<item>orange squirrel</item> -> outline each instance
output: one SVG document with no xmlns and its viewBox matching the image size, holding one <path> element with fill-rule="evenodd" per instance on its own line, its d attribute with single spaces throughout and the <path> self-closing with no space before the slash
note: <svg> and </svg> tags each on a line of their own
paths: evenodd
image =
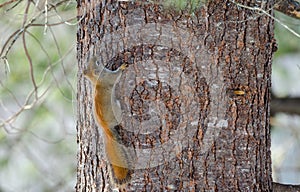
<svg viewBox="0 0 300 192">
<path fill-rule="evenodd" d="M 120 123 L 121 119 L 121 110 L 115 98 L 114 91 L 115 85 L 118 81 L 123 71 L 128 66 L 125 64 L 121 65 L 116 71 L 109 70 L 100 64 L 98 67 L 96 64 L 96 59 L 95 57 L 90 60 L 87 70 L 84 71 L 84 75 L 90 80 L 94 88 L 94 116 L 98 124 L 103 130 L 105 145 L 105 149 L 108 160 L 111 166 L 111 174 L 112 182 L 117 185 L 121 185 L 127 182 L 131 177 L 131 170 L 129 170 L 129 155 L 126 150 L 122 145 L 118 143 L 119 139 L 119 136 L 114 127 Z"/>
</svg>

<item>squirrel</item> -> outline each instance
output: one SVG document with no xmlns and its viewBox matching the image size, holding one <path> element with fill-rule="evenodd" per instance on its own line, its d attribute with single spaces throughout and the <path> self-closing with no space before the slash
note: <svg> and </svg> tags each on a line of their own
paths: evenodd
<svg viewBox="0 0 300 192">
<path fill-rule="evenodd" d="M 110 173 L 111 180 L 113 184 L 118 185 L 122 185 L 129 181 L 131 177 L 132 171 L 128 168 L 130 168 L 130 160 L 129 153 L 126 148 L 119 143 L 120 139 L 119 135 L 116 130 L 116 128 L 119 124 L 121 120 L 121 110 L 119 106 L 115 97 L 114 91 L 115 85 L 118 81 L 121 76 L 123 71 L 127 68 L 127 64 L 122 64 L 116 71 L 112 71 L 106 68 L 102 65 L 97 66 L 96 63 L 97 59 L 94 56 L 90 61 L 88 67 L 84 72 L 84 76 L 88 78 L 92 84 L 94 88 L 93 99 L 94 97 L 94 117 L 98 125 L 102 128 L 104 136 L 105 148 L 106 155 L 111 168 Z"/>
</svg>

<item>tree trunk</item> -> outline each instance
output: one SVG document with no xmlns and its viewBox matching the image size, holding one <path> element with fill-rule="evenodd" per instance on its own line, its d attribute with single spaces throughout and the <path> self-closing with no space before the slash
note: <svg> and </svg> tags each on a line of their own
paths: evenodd
<svg viewBox="0 0 300 192">
<path fill-rule="evenodd" d="M 274 48 L 273 23 L 269 17 L 254 12 L 229 1 L 210 1 L 200 8 L 193 10 L 181 10 L 176 7 L 165 7 L 159 4 L 121 1 L 78 1 L 78 12 L 80 20 L 78 35 L 78 59 L 79 63 L 78 82 L 78 122 L 77 126 L 79 150 L 78 154 L 77 191 L 110 191 L 116 188 L 126 191 L 271 191 L 271 172 L 269 112 L 271 60 Z M 116 70 L 124 63 L 128 65 L 113 88 L 114 94 L 110 103 L 112 106 L 116 98 L 120 104 L 118 112 L 118 125 L 111 127 L 114 140 L 110 140 L 103 128 L 99 126 L 93 113 L 93 86 L 82 75 L 92 57 L 96 55 L 97 64 L 106 66 L 108 70 Z M 268 11 L 272 7 L 272 1 L 258 3 L 243 1 L 243 5 L 260 7 Z M 124 167 L 131 175 L 125 180 L 115 182 L 117 177 L 121 177 L 115 167 Z M 118 154 L 109 151 L 118 148 Z"/>
</svg>

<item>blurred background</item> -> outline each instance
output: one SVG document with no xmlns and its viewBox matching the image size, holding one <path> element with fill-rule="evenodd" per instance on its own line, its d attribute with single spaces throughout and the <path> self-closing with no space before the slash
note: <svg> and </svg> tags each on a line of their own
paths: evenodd
<svg viewBox="0 0 300 192">
<path fill-rule="evenodd" d="M 42 0 L 38 1 L 6 0 L 0 0 L 0 101 L 0 192 L 17 192 L 22 191 L 39 192 L 74 191 L 76 179 L 76 155 L 77 151 L 76 136 L 76 75 L 77 71 L 76 48 L 77 13 L 76 6 L 76 1 L 62 0 Z"/>
<path fill-rule="evenodd" d="M 272 156 L 273 180 L 280 183 L 293 184 L 300 184 L 300 19 L 295 19 L 275 11 L 275 15 L 283 24 L 275 23 L 275 35 L 278 45 L 278 49 L 273 59 L 272 74 L 272 89 L 271 118 L 271 139 L 272 143 L 271 148 Z M 297 33 L 298 37 L 293 34 L 282 25 L 285 25 Z"/>
<path fill-rule="evenodd" d="M 42 0 L 38 1 L 6 0 L 0 0 L 0 111 L 0 192 L 30 191 L 31 192 L 74 191 L 76 179 L 76 155 L 77 151 L 76 134 L 76 75 L 77 71 L 76 48 L 77 13 L 75 1 L 63 0 Z M 276 23 L 276 36 L 278 48 L 273 61 L 272 87 L 273 99 L 271 108 L 272 116 L 271 120 L 272 128 L 272 149 L 273 177 L 276 182 L 295 184 L 300 184 L 300 112 L 296 109 L 300 109 L 300 58 L 300 38 L 295 36 L 280 24 Z M 276 17 L 280 19 L 282 23 L 300 34 L 300 21 L 276 12 Z"/>
</svg>

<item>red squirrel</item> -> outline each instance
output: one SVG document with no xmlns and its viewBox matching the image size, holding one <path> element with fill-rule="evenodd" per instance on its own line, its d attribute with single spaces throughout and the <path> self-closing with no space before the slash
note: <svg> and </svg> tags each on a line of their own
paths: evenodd
<svg viewBox="0 0 300 192">
<path fill-rule="evenodd" d="M 95 57 L 90 60 L 88 67 L 84 72 L 84 76 L 89 79 L 93 86 L 94 94 L 93 92 L 94 106 L 94 117 L 99 127 L 101 127 L 103 131 L 105 146 L 105 150 L 108 161 L 111 167 L 111 172 L 110 176 L 113 183 L 117 185 L 121 185 L 127 182 L 131 177 L 131 171 L 129 168 L 129 162 L 128 155 L 125 148 L 118 142 L 119 136 L 114 127 L 120 123 L 121 119 L 121 110 L 119 106 L 115 97 L 114 92 L 115 85 L 118 81 L 127 66 L 126 64 L 121 65 L 116 71 L 109 70 L 100 64 L 98 67 L 96 63 L 96 59 Z"/>
</svg>

